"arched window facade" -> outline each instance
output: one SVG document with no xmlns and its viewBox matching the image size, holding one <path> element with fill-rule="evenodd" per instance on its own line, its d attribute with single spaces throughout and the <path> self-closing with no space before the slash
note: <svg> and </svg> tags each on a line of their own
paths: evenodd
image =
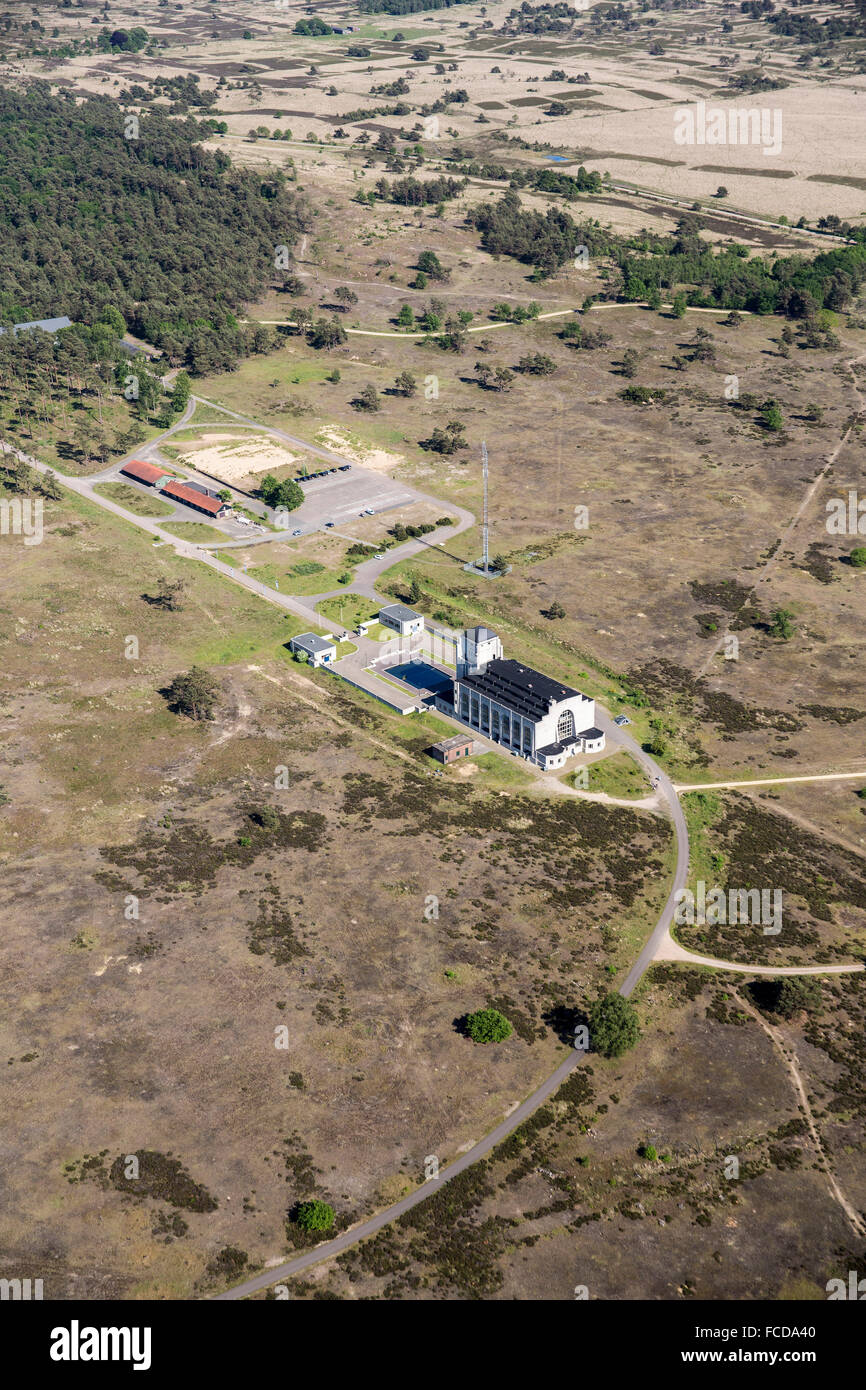
<svg viewBox="0 0 866 1390">
<path fill-rule="evenodd" d="M 559 742 L 575 736 L 575 724 L 572 710 L 566 710 L 560 715 L 557 726 L 557 738 Z"/>
</svg>

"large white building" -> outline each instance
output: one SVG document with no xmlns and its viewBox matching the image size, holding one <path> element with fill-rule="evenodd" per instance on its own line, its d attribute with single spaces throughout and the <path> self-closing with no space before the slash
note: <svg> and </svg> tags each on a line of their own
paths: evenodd
<svg viewBox="0 0 866 1390">
<path fill-rule="evenodd" d="M 560 767 L 575 753 L 601 751 L 606 743 L 604 733 L 594 725 L 595 705 L 591 698 L 516 661 L 503 658 L 500 638 L 488 628 L 467 629 L 463 636 L 451 702 L 445 694 L 436 697 L 436 706 L 488 739 L 548 770 Z"/>
<path fill-rule="evenodd" d="M 489 662 L 503 657 L 503 648 L 498 634 L 484 626 L 478 626 L 463 630 L 457 641 L 456 666 L 458 678 L 483 671 Z"/>
</svg>

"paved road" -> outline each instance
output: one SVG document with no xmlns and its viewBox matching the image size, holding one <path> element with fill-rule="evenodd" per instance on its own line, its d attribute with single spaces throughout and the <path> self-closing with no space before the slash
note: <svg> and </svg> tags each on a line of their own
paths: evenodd
<svg viewBox="0 0 866 1390">
<path fill-rule="evenodd" d="M 557 1090 L 584 1054 L 573 1050 L 538 1089 L 472 1148 L 442 1170 L 437 1180 L 428 1182 L 395 1204 L 331 1241 L 317 1246 L 294 1259 L 274 1267 L 217 1296 L 217 1301 L 236 1301 L 300 1273 L 311 1266 L 340 1253 L 365 1238 L 371 1236 L 428 1198 L 446 1182 L 488 1155 L 494 1147 L 505 1139 Z"/>
<path fill-rule="evenodd" d="M 596 706 L 597 722 L 611 741 L 618 743 L 641 765 L 667 805 L 672 819 L 676 841 L 676 862 L 669 895 L 656 925 L 618 991 L 627 998 L 631 995 L 642 977 L 653 961 L 661 944 L 667 937 L 675 908 L 677 893 L 686 886 L 689 867 L 689 839 L 686 821 L 676 790 L 668 775 L 625 729 L 616 726 L 610 716 Z"/>
<path fill-rule="evenodd" d="M 328 594 L 302 598 L 284 594 L 267 586 L 250 575 L 221 561 L 203 545 L 185 540 L 162 530 L 158 519 L 139 516 L 93 490 L 94 484 L 112 477 L 118 468 L 118 463 L 100 473 L 83 477 L 56 475 L 63 486 L 151 535 L 161 543 L 170 545 L 182 557 L 199 561 L 233 582 L 275 605 L 298 615 L 308 622 L 315 619 L 321 627 L 328 625 L 315 611 L 315 604 Z M 456 535 L 475 524 L 474 515 L 466 509 L 451 507 L 457 515 L 456 525 L 440 528 L 421 539 L 409 540 L 390 550 L 379 560 L 365 562 L 356 568 L 356 582 L 332 592 L 343 595 L 355 592 L 379 601 L 372 583 L 390 566 L 423 550 L 445 544 Z M 54 471 L 34 457 L 0 440 L 3 452 L 16 455 L 42 474 Z M 183 418 L 168 431 L 149 443 L 148 449 L 156 449 L 161 441 L 187 422 L 191 413 L 189 407 Z M 438 500 L 415 489 L 407 489 L 420 500 L 438 504 Z M 278 539 L 282 533 L 272 533 L 268 539 Z M 343 463 L 339 455 L 331 456 Z M 140 456 L 134 452 L 129 458 Z"/>
<path fill-rule="evenodd" d="M 424 1185 L 397 1203 L 334 1239 L 217 1295 L 218 1300 L 233 1301 L 247 1297 L 285 1279 L 295 1277 L 311 1266 L 340 1253 L 361 1240 L 369 1237 L 430 1196 L 434 1190 L 486 1156 L 549 1099 L 585 1055 L 575 1049 L 563 1060 L 552 1074 L 520 1105 L 481 1140 L 442 1171 L 438 1180 Z M 596 721 L 610 739 L 635 757 L 653 781 L 658 780 L 660 793 L 670 808 L 677 840 L 677 861 L 671 891 L 656 927 L 619 990 L 627 998 L 652 962 L 659 944 L 666 936 L 673 912 L 676 891 L 685 886 L 688 873 L 689 851 L 687 827 L 673 784 L 664 772 L 625 730 L 614 724 L 612 718 L 596 706 Z"/>
</svg>

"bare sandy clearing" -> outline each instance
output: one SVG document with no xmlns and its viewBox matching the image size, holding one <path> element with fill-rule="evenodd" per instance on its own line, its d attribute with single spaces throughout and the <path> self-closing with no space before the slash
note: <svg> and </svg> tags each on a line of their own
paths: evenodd
<svg viewBox="0 0 866 1390">
<path fill-rule="evenodd" d="M 234 484 L 248 477 L 297 463 L 299 457 L 268 436 L 255 436 L 244 438 L 220 432 L 202 434 L 198 447 L 184 452 L 181 457 L 182 464 Z"/>
<path fill-rule="evenodd" d="M 390 453 L 382 449 L 370 449 L 361 445 L 346 432 L 334 426 L 329 426 L 320 430 L 316 437 L 317 442 L 337 451 L 346 457 L 374 471 L 389 473 L 406 462 L 405 455 Z"/>
</svg>

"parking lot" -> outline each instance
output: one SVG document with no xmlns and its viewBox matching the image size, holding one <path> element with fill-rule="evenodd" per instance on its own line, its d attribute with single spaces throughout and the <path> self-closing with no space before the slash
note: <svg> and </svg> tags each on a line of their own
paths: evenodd
<svg viewBox="0 0 866 1390">
<path fill-rule="evenodd" d="M 289 515 L 289 533 L 297 529 L 303 534 L 323 528 L 327 522 L 333 522 L 335 529 L 351 530 L 351 523 L 369 508 L 375 513 L 410 504 L 417 500 L 417 495 L 400 483 L 384 475 L 353 464 L 349 470 L 330 473 L 324 477 L 301 483 L 305 496 L 303 505 Z"/>
</svg>

